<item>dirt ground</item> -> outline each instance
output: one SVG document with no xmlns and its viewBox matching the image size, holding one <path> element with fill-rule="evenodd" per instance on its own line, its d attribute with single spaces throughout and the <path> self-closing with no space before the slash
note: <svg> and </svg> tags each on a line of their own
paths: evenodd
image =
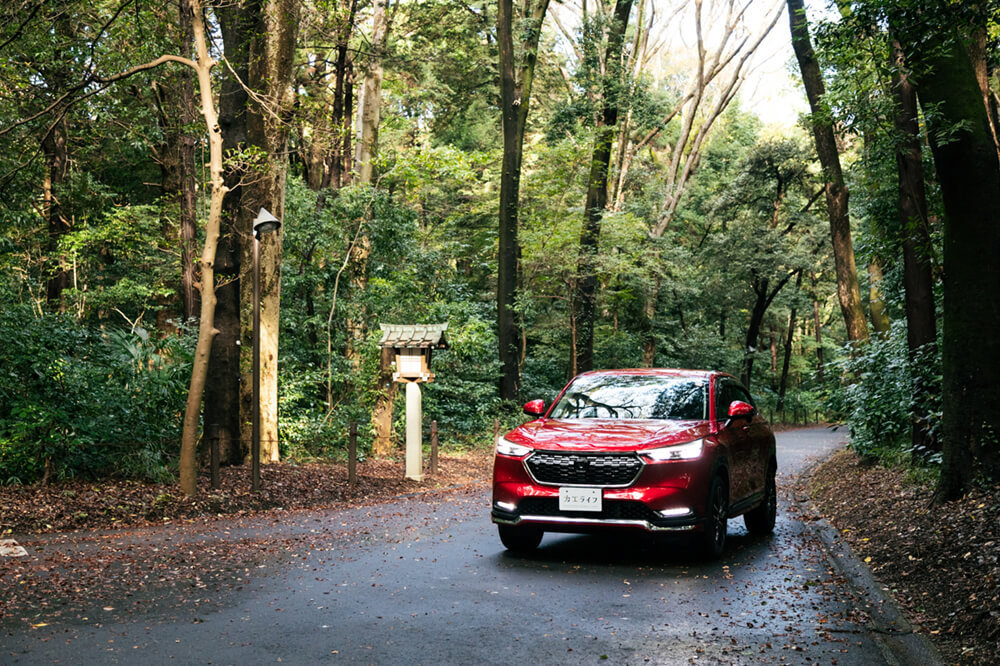
<svg viewBox="0 0 1000 666">
<path fill-rule="evenodd" d="M 931 507 L 932 486 L 911 480 L 903 471 L 865 464 L 855 453 L 843 450 L 819 467 L 807 481 L 809 493 L 827 520 L 834 526 L 906 611 L 911 622 L 927 632 L 947 663 L 995 665 L 1000 657 L 1000 486 L 977 489 L 961 500 Z"/>
<path fill-rule="evenodd" d="M 173 521 L 188 521 L 227 515 L 244 515 L 275 509 L 291 510 L 318 507 L 343 507 L 376 504 L 397 496 L 489 481 L 492 471 L 492 450 L 477 450 L 440 457 L 437 475 L 429 475 L 420 483 L 403 479 L 404 462 L 400 459 L 369 459 L 358 464 L 356 486 L 349 488 L 347 465 L 342 463 L 274 464 L 261 466 L 261 492 L 251 492 L 250 471 L 248 465 L 222 469 L 220 489 L 212 490 L 204 473 L 199 480 L 199 494 L 193 499 L 184 498 L 176 484 L 158 484 L 119 480 L 97 482 L 71 481 L 45 486 L 0 486 L 0 535 L 57 532 L 138 526 Z"/>
<path fill-rule="evenodd" d="M 441 457 L 438 473 L 420 483 L 403 480 L 403 460 L 367 460 L 358 465 L 356 486 L 349 487 L 346 464 L 274 464 L 261 467 L 262 491 L 251 492 L 249 467 L 223 469 L 220 488 L 213 491 L 202 477 L 197 498 L 182 498 L 176 485 L 119 481 L 58 483 L 45 487 L 0 486 L 0 539 L 14 537 L 32 548 L 28 557 L 0 557 L 0 633 L 7 623 L 43 627 L 59 622 L 77 628 L 108 614 L 138 612 L 154 600 L 165 608 L 215 609 L 230 592 L 252 585 L 274 561 L 289 562 L 303 552 L 333 552 L 337 546 L 332 540 L 364 540 L 368 534 L 364 521 L 328 524 L 320 530 L 313 508 L 377 510 L 379 505 L 393 499 L 418 495 L 421 506 L 443 502 L 467 502 L 487 488 L 492 466 L 492 451 L 478 451 Z"/>
</svg>

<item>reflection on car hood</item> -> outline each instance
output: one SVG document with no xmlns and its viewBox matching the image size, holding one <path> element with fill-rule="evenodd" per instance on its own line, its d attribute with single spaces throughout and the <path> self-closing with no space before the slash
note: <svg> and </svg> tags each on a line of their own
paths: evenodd
<svg viewBox="0 0 1000 666">
<path fill-rule="evenodd" d="M 539 449 L 585 451 L 628 451 L 681 443 L 709 435 L 710 430 L 708 421 L 694 420 L 676 421 L 654 420 L 571 419 L 540 419 L 517 428 L 506 436 L 509 440 Z"/>
</svg>

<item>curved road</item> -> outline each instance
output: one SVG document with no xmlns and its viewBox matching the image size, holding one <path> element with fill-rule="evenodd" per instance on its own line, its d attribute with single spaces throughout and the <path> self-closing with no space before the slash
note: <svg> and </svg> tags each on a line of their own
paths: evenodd
<svg viewBox="0 0 1000 666">
<path fill-rule="evenodd" d="M 770 538 L 750 538 L 739 519 L 730 522 L 727 550 L 719 562 L 700 562 L 681 541 L 547 534 L 536 554 L 522 558 L 504 552 L 489 521 L 489 490 L 479 486 L 430 500 L 419 496 L 376 507 L 299 515 L 294 524 L 276 525 L 271 522 L 196 537 L 216 549 L 231 540 L 280 535 L 285 545 L 210 580 L 193 582 L 185 593 L 153 587 L 134 598 L 103 599 L 88 611 L 49 622 L 43 612 L 26 621 L 8 621 L 0 631 L 0 661 L 8 663 L 304 663 L 327 662 L 395 664 L 566 663 L 772 663 L 887 664 L 878 636 L 869 630 L 869 600 L 840 575 L 820 543 L 805 504 L 782 491 L 776 533 Z M 841 435 L 819 428 L 778 434 L 779 485 L 844 443 Z M 97 548 L 81 538 L 72 543 L 22 538 L 27 548 Z M 134 548 L 161 548 L 162 530 L 149 529 Z"/>
</svg>

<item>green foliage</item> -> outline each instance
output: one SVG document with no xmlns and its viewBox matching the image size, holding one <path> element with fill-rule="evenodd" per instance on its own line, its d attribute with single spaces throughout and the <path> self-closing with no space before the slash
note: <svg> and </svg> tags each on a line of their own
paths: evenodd
<svg viewBox="0 0 1000 666">
<path fill-rule="evenodd" d="M 56 116 L 39 113 L 92 70 L 106 76 L 177 50 L 176 7 L 146 2 L 114 15 L 117 5 L 71 1 L 0 29 L 11 65 L 0 64 L 0 241 L 0 332 L 10 344 L 0 354 L 0 481 L 111 474 L 158 479 L 169 472 L 189 376 L 191 338 L 166 320 L 177 313 L 181 267 L 168 140 L 180 130 L 174 102 L 180 85 L 172 65 L 108 86 L 84 85 L 74 104 L 55 108 L 66 123 L 69 172 L 53 190 L 71 229 L 57 241 L 50 239 L 40 202 L 47 166 L 41 144 Z M 304 6 L 296 105 L 289 122 L 291 164 L 284 203 L 279 364 L 279 423 L 282 455 L 299 459 L 343 456 L 350 422 L 358 422 L 361 450 L 371 446 L 370 414 L 378 398 L 379 323 L 448 322 L 451 350 L 434 353 L 435 382 L 424 387 L 425 420 L 437 419 L 445 446 L 485 445 L 497 418 L 506 427 L 524 419 L 519 407 L 497 400 L 496 297 L 497 195 L 501 148 L 494 4 L 431 1 L 395 6 L 385 55 L 376 183 L 311 192 L 296 172 L 333 158 L 330 146 L 344 129 L 330 122 L 337 44 L 345 33 L 349 53 L 369 54 L 366 2 L 348 27 L 345 4 L 325 1 Z M 817 280 L 795 296 L 789 286 L 772 304 L 764 325 L 782 337 L 793 304 L 802 318 L 814 298 L 821 303 L 830 355 L 842 334 L 828 296 L 833 292 L 829 257 L 806 202 L 815 190 L 818 172 L 799 138 L 764 140 L 760 121 L 733 102 L 716 124 L 666 235 L 649 238 L 664 205 L 665 165 L 680 128 L 676 117 L 632 160 L 620 201 L 605 213 L 601 230 L 595 356 L 599 367 L 640 366 L 644 341 L 657 341 L 656 365 L 740 370 L 755 278 L 774 279 L 803 266 Z M 552 400 L 569 378 L 580 231 L 596 114 L 605 93 L 619 99 L 632 146 L 660 124 L 683 96 L 680 77 L 630 71 L 608 85 L 605 55 L 610 5 L 564 36 L 546 19 L 541 37 L 524 149 L 519 208 L 520 272 L 515 317 L 523 333 L 522 397 Z M 899 309 L 898 231 L 886 232 L 891 212 L 889 166 L 850 181 L 864 224 L 862 251 L 884 259 L 890 300 Z M 879 72 L 868 68 L 831 86 L 831 113 L 848 128 L 870 127 L 857 109 Z M 791 367 L 798 401 L 811 405 L 815 344 L 800 335 Z M 46 281 L 58 261 L 72 271 L 73 283 L 60 304 L 46 302 Z M 763 360 L 754 367 L 754 389 L 764 406 L 776 402 L 775 374 Z M 253 179 L 262 156 L 259 148 L 230 151 L 226 158 Z M 780 226 L 768 227 L 776 174 L 789 184 Z M 891 143 L 881 142 L 871 156 L 885 166 L 891 159 Z M 660 289 L 651 326 L 644 311 L 646 295 Z M 517 16 L 515 48 L 522 49 L 529 24 Z M 679 65 L 665 52 L 656 70 L 676 71 Z M 200 181 L 204 181 L 204 143 L 195 146 Z M 401 397 L 395 411 L 397 440 L 404 412 Z M 205 13 L 214 35 L 219 27 L 211 9 Z"/>
<path fill-rule="evenodd" d="M 827 404 L 829 409 L 846 420 L 850 428 L 852 449 L 867 457 L 895 459 L 902 453 L 934 463 L 940 463 L 939 455 L 912 451 L 910 437 L 916 381 L 920 380 L 930 387 L 932 420 L 933 428 L 940 422 L 940 357 L 926 351 L 911 361 L 907 346 L 905 323 L 895 321 L 886 337 L 876 336 L 830 365 L 830 370 L 841 377 L 843 383 L 830 392 Z"/>
<path fill-rule="evenodd" d="M 63 315 L 34 316 L 26 306 L 0 311 L 0 335 L 7 342 L 0 351 L 0 443 L 0 482 L 31 483 L 49 473 L 56 478 L 91 477 L 107 474 L 158 480 L 168 477 L 187 389 L 192 341 L 190 335 L 175 335 L 153 340 L 143 329 L 132 331 L 90 329 Z"/>
<path fill-rule="evenodd" d="M 449 145 L 464 151 L 489 150 L 499 147 L 499 118 L 495 113 L 495 91 L 493 84 L 496 74 L 498 54 L 493 32 L 496 24 L 494 3 L 481 3 L 471 6 L 438 0 L 401 5 L 390 36 L 392 55 L 387 61 L 388 73 L 384 91 L 398 100 L 401 112 L 383 120 L 388 126 L 392 143 L 412 147 L 414 135 L 426 133 L 434 146 Z"/>
<path fill-rule="evenodd" d="M 59 249 L 67 268 L 76 272 L 78 287 L 65 294 L 81 310 L 89 308 L 99 313 L 117 311 L 131 323 L 148 311 L 160 307 L 174 293 L 176 276 L 180 274 L 180 263 L 176 257 L 162 251 L 156 242 L 162 230 L 161 208 L 152 205 L 113 207 L 103 219 L 93 219 L 90 224 L 81 225 L 60 239 Z"/>
<path fill-rule="evenodd" d="M 432 368 L 436 376 L 435 382 L 424 387 L 425 421 L 437 420 L 441 432 L 449 439 L 463 441 L 476 434 L 490 431 L 501 405 L 496 388 L 501 366 L 496 356 L 496 336 L 492 322 L 487 318 L 471 313 L 464 322 L 449 324 L 448 337 L 451 349 L 435 355 Z"/>
</svg>

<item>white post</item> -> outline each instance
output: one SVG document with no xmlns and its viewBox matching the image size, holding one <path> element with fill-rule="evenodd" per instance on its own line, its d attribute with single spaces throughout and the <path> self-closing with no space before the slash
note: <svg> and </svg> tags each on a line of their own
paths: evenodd
<svg viewBox="0 0 1000 666">
<path fill-rule="evenodd" d="M 419 481 L 423 480 L 422 465 L 422 402 L 420 385 L 416 382 L 406 382 L 406 442 L 405 465 L 405 478 Z"/>
</svg>

